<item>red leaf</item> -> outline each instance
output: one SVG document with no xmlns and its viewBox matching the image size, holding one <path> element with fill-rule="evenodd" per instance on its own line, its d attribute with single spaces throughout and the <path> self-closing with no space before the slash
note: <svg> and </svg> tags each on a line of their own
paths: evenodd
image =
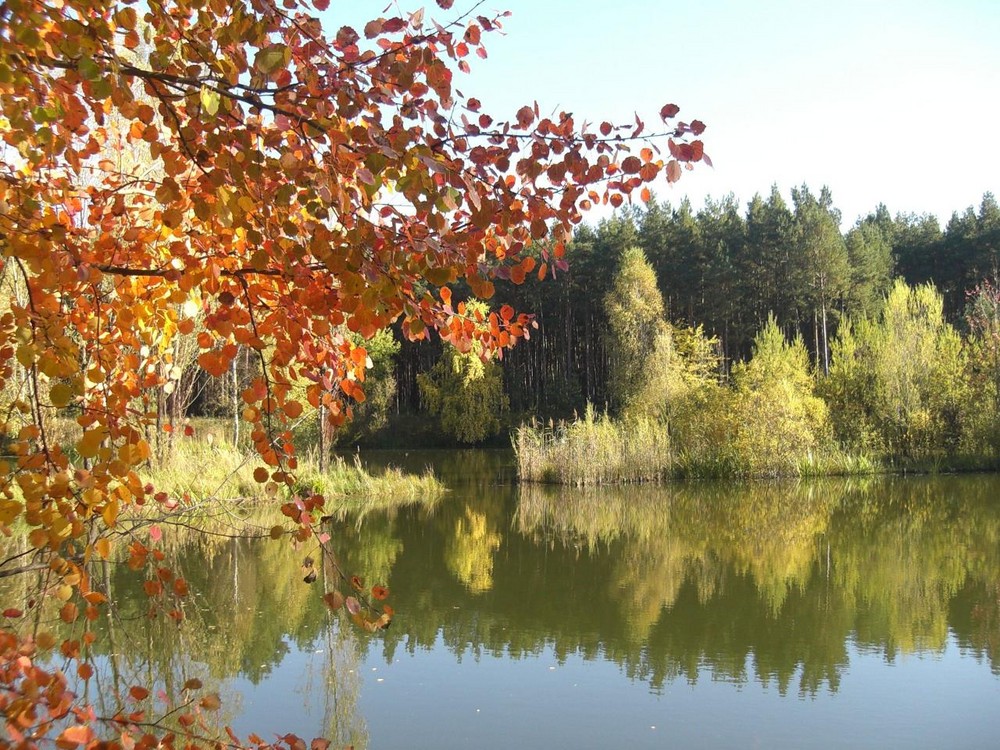
<svg viewBox="0 0 1000 750">
<path fill-rule="evenodd" d="M 314 7 L 320 11 L 324 11 L 328 9 L 330 0 L 314 0 Z"/>
<path fill-rule="evenodd" d="M 337 34 L 335 43 L 338 48 L 343 49 L 354 44 L 359 40 L 359 36 L 355 30 L 348 26 L 344 26 L 339 29 Z"/>
<path fill-rule="evenodd" d="M 667 165 L 667 178 L 669 183 L 677 182 L 681 176 L 681 171 L 679 163 L 675 160 L 671 160 Z"/>
<path fill-rule="evenodd" d="M 348 596 L 345 600 L 345 606 L 349 613 L 353 615 L 357 615 L 361 612 L 361 607 L 359 602 L 356 598 L 352 596 Z"/>
<path fill-rule="evenodd" d="M 339 591 L 335 590 L 324 594 L 323 599 L 324 602 L 331 610 L 336 611 L 344 604 L 345 600 L 344 596 Z"/>
<path fill-rule="evenodd" d="M 19 609 L 15 608 L 8 608 L 3 611 L 3 616 L 7 618 L 17 618 L 23 616 L 23 611 Z"/>
<path fill-rule="evenodd" d="M 210 711 L 218 710 L 222 706 L 220 697 L 215 692 L 210 694 L 206 695 L 200 700 L 199 705 L 203 708 Z"/>
<path fill-rule="evenodd" d="M 668 104 L 661 107 L 660 114 L 661 118 L 665 121 L 670 118 L 675 117 L 679 113 L 680 109 L 676 104 Z"/>
<path fill-rule="evenodd" d="M 697 136 L 702 134 L 706 128 L 706 125 L 702 122 L 698 120 L 693 120 L 689 126 L 691 133 Z"/>
<path fill-rule="evenodd" d="M 402 18 L 396 17 L 384 21 L 382 25 L 382 31 L 386 33 L 395 33 L 405 28 L 406 23 Z"/>
</svg>

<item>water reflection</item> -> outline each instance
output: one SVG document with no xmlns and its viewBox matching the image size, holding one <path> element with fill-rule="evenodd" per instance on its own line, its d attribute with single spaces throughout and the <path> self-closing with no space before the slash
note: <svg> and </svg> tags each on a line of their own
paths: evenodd
<svg viewBox="0 0 1000 750">
<path fill-rule="evenodd" d="M 403 550 L 391 577 L 400 610 L 409 613 L 383 639 L 386 659 L 398 648 L 431 648 L 438 633 L 456 654 L 531 655 L 551 644 L 557 654 L 608 658 L 655 689 L 678 677 L 694 682 L 706 674 L 739 682 L 752 680 L 809 695 L 824 687 L 835 692 L 848 663 L 848 644 L 881 653 L 889 663 L 902 653 L 942 651 L 950 631 L 970 653 L 987 658 L 996 672 L 997 585 L 1000 578 L 1000 523 L 994 478 L 926 479 L 749 485 L 738 488 L 693 486 L 580 491 L 537 487 L 479 489 L 442 507 L 431 520 L 397 527 Z M 504 508 L 513 513 L 508 527 L 503 522 Z"/>
<path fill-rule="evenodd" d="M 839 692 L 858 653 L 878 654 L 886 665 L 907 654 L 943 654 L 953 642 L 961 651 L 948 657 L 983 659 L 1000 678 L 1000 480 L 994 477 L 951 477 L 802 483 L 570 490 L 502 483 L 503 466 L 491 457 L 455 462 L 450 496 L 430 509 L 415 506 L 357 519 L 342 515 L 332 526 L 342 568 L 390 587 L 397 616 L 387 633 L 360 633 L 324 607 L 320 597 L 333 578 L 327 566 L 312 587 L 301 583 L 301 552 L 283 543 L 175 538 L 173 566 L 191 585 L 184 627 L 144 617 L 147 604 L 124 565 L 107 565 L 98 572 L 116 603 L 104 637 L 97 641 L 100 672 L 91 685 L 97 693 L 123 693 L 131 684 L 156 684 L 173 696 L 193 676 L 228 699 L 223 724 L 285 699 L 313 716 L 311 728 L 282 727 L 310 736 L 324 732 L 341 746 L 367 747 L 368 727 L 359 702 L 361 666 L 375 659 L 391 665 L 401 654 L 446 649 L 454 659 L 494 657 L 515 661 L 551 652 L 561 664 L 570 658 L 613 663 L 645 689 L 660 693 L 675 681 L 692 685 L 708 679 L 774 687 L 781 695 L 814 696 Z M 260 714 L 235 721 L 249 732 Z M 294 663 L 294 678 L 277 675 L 284 665 Z"/>
</svg>

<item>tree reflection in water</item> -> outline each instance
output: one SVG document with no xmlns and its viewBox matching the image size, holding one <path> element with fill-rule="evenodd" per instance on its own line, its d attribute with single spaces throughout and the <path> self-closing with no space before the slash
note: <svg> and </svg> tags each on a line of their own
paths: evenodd
<svg viewBox="0 0 1000 750">
<path fill-rule="evenodd" d="M 705 677 L 775 686 L 781 694 L 813 695 L 822 690 L 837 691 L 855 647 L 892 661 L 904 653 L 940 653 L 952 638 L 967 655 L 986 660 L 1000 677 L 1000 504 L 996 477 L 949 477 L 752 484 L 739 486 L 689 485 L 577 490 L 497 483 L 497 468 L 488 462 L 476 474 L 466 463 L 450 497 L 431 508 L 409 507 L 356 519 L 341 516 L 332 525 L 343 568 L 390 587 L 397 616 L 388 632 L 361 633 L 322 605 L 325 574 L 313 587 L 301 583 L 301 552 L 271 541 L 175 539 L 170 554 L 191 588 L 184 626 L 145 617 L 146 601 L 119 565 L 107 565 L 94 574 L 112 594 L 114 614 L 94 648 L 103 649 L 90 690 L 108 696 L 126 692 L 131 684 L 153 684 L 175 697 L 191 677 L 220 692 L 225 702 L 220 723 L 231 723 L 241 709 L 234 680 L 260 683 L 293 653 L 317 654 L 292 689 L 322 706 L 322 731 L 342 746 L 366 747 L 368 730 L 358 702 L 361 663 L 379 653 L 390 663 L 397 653 L 444 646 L 457 656 L 490 654 L 514 660 L 552 650 L 562 661 L 572 654 L 615 662 L 625 673 L 659 691 L 675 679 L 695 682 Z"/>
</svg>

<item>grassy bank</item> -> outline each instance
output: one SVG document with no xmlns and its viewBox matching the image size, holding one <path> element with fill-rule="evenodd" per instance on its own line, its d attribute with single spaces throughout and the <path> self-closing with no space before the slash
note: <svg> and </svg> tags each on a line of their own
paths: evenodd
<svg viewBox="0 0 1000 750">
<path fill-rule="evenodd" d="M 864 475 L 892 470 L 868 456 L 850 455 L 834 447 L 795 449 L 786 445 L 775 446 L 741 439 L 738 431 L 720 420 L 712 431 L 702 430 L 697 440 L 672 441 L 666 425 L 649 419 L 615 419 L 589 411 L 584 418 L 571 422 L 523 425 L 511 433 L 520 481 L 527 482 L 584 486 L 606 484 L 623 484 L 690 479 L 727 479 Z"/>
<path fill-rule="evenodd" d="M 965 454 L 915 459 L 902 457 L 880 458 L 870 454 L 852 454 L 832 444 L 800 450 L 787 447 L 771 452 L 758 441 L 730 439 L 725 429 L 719 429 L 717 441 L 672 441 L 665 426 L 651 421 L 613 419 L 605 415 L 589 416 L 575 422 L 522 425 L 511 434 L 521 482 L 583 486 L 688 480 L 722 480 L 859 476 L 882 474 L 937 474 L 1000 470 L 995 457 Z"/>
<path fill-rule="evenodd" d="M 209 441 L 195 437 L 177 441 L 170 455 L 142 473 L 142 478 L 173 498 L 189 498 L 193 502 L 208 500 L 253 500 L 265 496 L 264 487 L 254 479 L 253 473 L 261 464 L 258 456 L 218 440 Z M 316 453 L 307 453 L 299 459 L 295 475 L 297 492 L 321 494 L 325 497 L 329 508 L 368 508 L 421 498 L 432 499 L 440 496 L 446 489 L 429 470 L 420 475 L 409 474 L 393 467 L 375 475 L 364 469 L 358 460 L 348 461 L 338 457 L 332 458 L 326 470 L 321 472 Z"/>
</svg>

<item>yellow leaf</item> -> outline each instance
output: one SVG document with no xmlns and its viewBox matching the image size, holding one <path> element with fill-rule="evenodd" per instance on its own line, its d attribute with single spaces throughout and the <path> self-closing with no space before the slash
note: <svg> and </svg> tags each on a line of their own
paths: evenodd
<svg viewBox="0 0 1000 750">
<path fill-rule="evenodd" d="M 92 458 L 96 457 L 105 438 L 106 433 L 103 428 L 98 428 L 85 431 L 81 439 L 77 445 L 77 450 L 81 457 L 86 458 Z"/>
<path fill-rule="evenodd" d="M 49 394 L 50 401 L 54 407 L 61 408 L 67 406 L 70 402 L 73 396 L 72 388 L 64 383 L 57 383 L 51 387 Z"/>
<path fill-rule="evenodd" d="M 113 527 L 116 522 L 119 510 L 119 505 L 117 501 L 111 501 L 107 503 L 102 511 L 102 518 L 109 527 Z"/>
<path fill-rule="evenodd" d="M 111 546 L 110 541 L 106 538 L 100 538 L 94 544 L 94 549 L 101 558 L 106 560 L 109 559 Z"/>
<path fill-rule="evenodd" d="M 287 62 L 290 57 L 290 51 L 287 46 L 280 44 L 275 44 L 260 50 L 255 54 L 254 65 L 260 72 L 267 74 L 271 74 Z"/>
<path fill-rule="evenodd" d="M 220 94 L 216 91 L 211 89 L 206 86 L 202 86 L 200 93 L 200 99 L 202 106 L 204 112 L 210 116 L 215 116 L 218 111 L 220 103 Z"/>
</svg>

